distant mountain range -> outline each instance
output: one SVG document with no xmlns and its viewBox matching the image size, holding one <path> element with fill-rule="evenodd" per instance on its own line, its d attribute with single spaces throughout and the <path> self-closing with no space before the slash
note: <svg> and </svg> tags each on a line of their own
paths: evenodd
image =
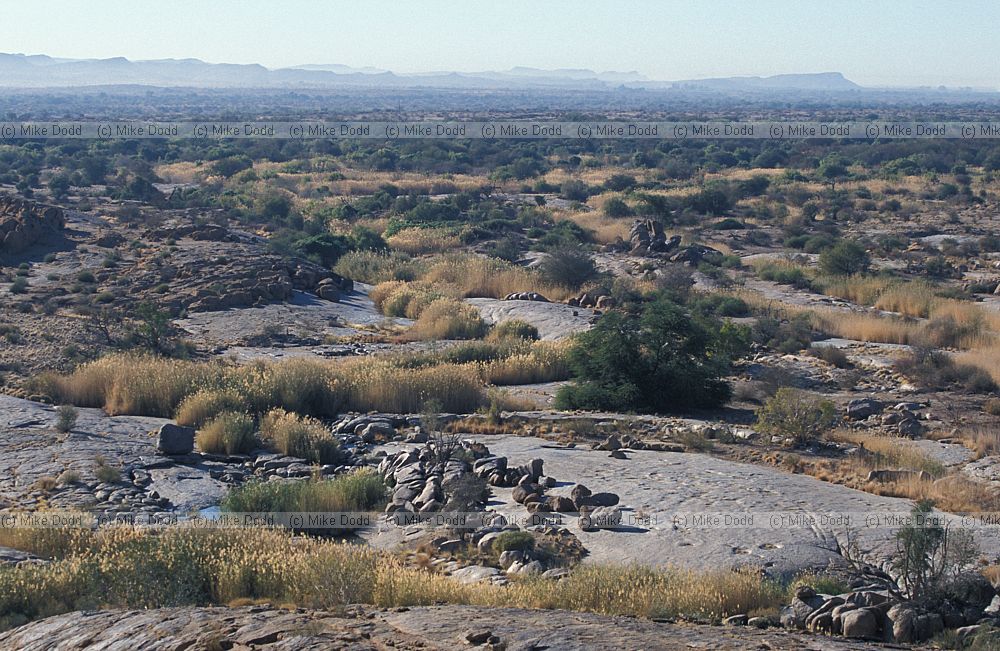
<svg viewBox="0 0 1000 651">
<path fill-rule="evenodd" d="M 333 88 L 338 87 L 476 89 L 542 89 L 608 91 L 625 88 L 654 90 L 675 89 L 693 92 L 738 93 L 762 93 L 784 91 L 839 93 L 867 90 L 836 72 L 779 75 L 768 77 L 735 77 L 672 81 L 651 80 L 636 72 L 597 72 L 585 69 L 566 69 L 546 70 L 519 66 L 506 71 L 465 72 L 436 72 L 401 74 L 371 67 L 357 68 L 336 64 L 298 66 L 273 70 L 257 64 L 214 64 L 195 59 L 173 59 L 134 61 L 119 57 L 108 59 L 62 59 L 40 55 L 0 54 L 0 88 L 29 88 L 138 85 L 163 87 L 238 88 Z"/>
</svg>

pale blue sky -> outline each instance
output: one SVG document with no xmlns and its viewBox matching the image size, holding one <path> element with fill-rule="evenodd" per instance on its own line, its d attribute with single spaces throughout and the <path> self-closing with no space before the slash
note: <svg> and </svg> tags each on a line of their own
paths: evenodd
<svg viewBox="0 0 1000 651">
<path fill-rule="evenodd" d="M 211 62 L 262 63 L 270 68 L 307 63 L 340 63 L 355 66 L 372 66 L 403 72 L 438 70 L 499 70 L 518 65 L 547 68 L 574 67 L 602 70 L 637 70 L 654 79 L 838 71 L 864 85 L 962 85 L 1000 87 L 1000 3 L 989 0 L 897 0 L 758 0 L 618 1 L 610 0 L 493 0 L 306 1 L 302 0 L 164 0 L 156 3 L 134 0 L 2 0 L 0 7 L 0 51 L 82 58 L 123 56 L 133 59 L 197 57 Z"/>
</svg>

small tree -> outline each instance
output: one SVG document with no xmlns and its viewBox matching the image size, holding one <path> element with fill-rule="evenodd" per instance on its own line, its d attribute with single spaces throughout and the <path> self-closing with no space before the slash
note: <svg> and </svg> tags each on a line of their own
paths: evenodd
<svg viewBox="0 0 1000 651">
<path fill-rule="evenodd" d="M 728 374 L 731 361 L 745 350 L 749 337 L 747 329 L 690 312 L 664 297 L 645 305 L 641 318 L 612 311 L 603 316 L 592 329 L 579 335 L 568 354 L 568 362 L 576 382 L 560 389 L 556 402 L 559 409 L 592 409 L 662 413 L 677 409 L 717 407 L 729 398 L 732 388 L 723 378 Z"/>
<path fill-rule="evenodd" d="M 586 283 L 596 278 L 598 274 L 598 270 L 589 252 L 579 245 L 570 245 L 566 244 L 550 250 L 539 264 L 539 269 L 543 277 L 550 283 L 577 289 Z"/>
<path fill-rule="evenodd" d="M 868 270 L 871 261 L 868 253 L 863 246 L 854 241 L 842 240 L 820 254 L 819 265 L 822 272 L 831 275 L 850 275 L 862 273 Z"/>
<path fill-rule="evenodd" d="M 424 403 L 420 417 L 421 425 L 432 445 L 435 461 L 442 464 L 447 463 L 455 454 L 461 446 L 461 438 L 459 434 L 445 432 L 440 422 L 441 404 L 435 400 L 431 400 Z"/>
<path fill-rule="evenodd" d="M 971 568 L 978 551 L 968 531 L 953 531 L 941 515 L 933 514 L 933 503 L 928 500 L 921 500 L 915 504 L 911 511 L 911 521 L 896 532 L 897 553 L 892 562 L 892 568 L 897 575 L 901 588 L 910 599 L 921 600 L 931 598 L 940 591 L 946 581 Z"/>
<path fill-rule="evenodd" d="M 794 447 L 803 447 L 814 441 L 836 422 L 836 414 L 834 406 L 830 401 L 822 400 L 803 391 L 783 386 L 757 411 L 757 428 L 765 433 L 791 439 Z"/>
</svg>

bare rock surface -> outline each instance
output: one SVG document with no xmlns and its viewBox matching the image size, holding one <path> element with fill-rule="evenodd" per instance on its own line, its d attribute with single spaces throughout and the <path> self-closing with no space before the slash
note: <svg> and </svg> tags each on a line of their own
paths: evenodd
<svg viewBox="0 0 1000 651">
<path fill-rule="evenodd" d="M 241 608 L 199 607 L 122 611 L 73 612 L 33 622 L 0 634 L 0 649 L 27 651 L 79 651 L 94 649 L 113 651 L 230 648 L 275 651 L 396 649 L 402 651 L 478 648 L 469 640 L 496 638 L 507 651 L 538 649 L 554 651 L 615 651 L 695 648 L 732 651 L 750 648 L 860 651 L 882 647 L 861 642 L 746 627 L 698 626 L 574 612 L 459 606 L 407 608 L 385 611 L 351 607 L 346 615 L 307 610 L 280 610 L 267 605 Z"/>
<path fill-rule="evenodd" d="M 305 292 L 295 292 L 286 303 L 274 303 L 238 310 L 209 311 L 191 314 L 188 318 L 178 320 L 176 324 L 192 335 L 197 340 L 210 344 L 230 344 L 252 340 L 268 330 L 276 330 L 278 334 L 292 334 L 299 337 L 349 336 L 358 333 L 357 326 L 372 326 L 384 323 L 403 326 L 411 324 L 409 320 L 384 317 L 377 311 L 367 292 L 368 286 L 356 283 L 354 291 L 342 294 L 339 302 L 325 301 Z"/>
<path fill-rule="evenodd" d="M 768 467 L 737 463 L 701 454 L 631 450 L 624 459 L 610 458 L 606 451 L 564 447 L 539 437 L 485 436 L 473 437 L 489 446 L 490 452 L 517 461 L 542 458 L 546 474 L 558 479 L 558 484 L 545 494 L 569 496 L 577 482 L 595 491 L 617 493 L 624 511 L 622 525 L 614 530 L 581 531 L 576 518 L 564 517 L 562 522 L 590 552 L 584 562 L 605 564 L 630 563 L 657 566 L 678 566 L 702 569 L 751 565 L 764 568 L 772 575 L 789 576 L 805 570 L 819 570 L 844 563 L 840 550 L 847 545 L 848 530 L 842 523 L 824 518 L 830 514 L 908 513 L 912 505 L 908 500 L 879 496 Z M 876 562 L 895 552 L 893 527 L 851 527 L 862 549 Z M 513 500 L 511 489 L 496 488 L 488 507 L 511 518 L 527 519 L 527 511 Z M 755 519 L 715 523 L 695 522 L 694 515 L 727 514 L 753 514 Z M 1000 552 L 1000 539 L 983 532 L 978 541 L 985 557 Z M 768 514 L 773 513 L 812 520 L 771 523 Z M 645 522 L 644 515 L 656 517 Z"/>
<path fill-rule="evenodd" d="M 217 504 L 226 486 L 212 476 L 212 469 L 201 463 L 177 466 L 172 459 L 157 454 L 156 430 L 169 420 L 159 418 L 126 416 L 109 417 L 98 409 L 80 409 L 76 425 L 64 435 L 53 430 L 57 417 L 54 407 L 0 394 L 0 504 L 30 509 L 44 502 L 59 509 L 89 507 L 117 493 L 118 497 L 141 498 L 156 493 L 169 502 L 145 505 L 187 511 Z M 102 484 L 94 474 L 98 458 L 122 472 L 121 482 Z M 80 479 L 45 491 L 39 490 L 37 484 L 43 478 L 58 479 L 66 470 L 75 472 Z M 147 474 L 151 482 L 141 490 L 129 478 L 133 468 Z"/>
<path fill-rule="evenodd" d="M 544 340 L 558 340 L 589 329 L 595 313 L 592 309 L 559 303 L 519 300 L 501 300 L 486 298 L 470 298 L 466 302 L 477 308 L 485 321 L 492 324 L 510 320 L 522 320 L 538 328 L 540 338 Z"/>
</svg>

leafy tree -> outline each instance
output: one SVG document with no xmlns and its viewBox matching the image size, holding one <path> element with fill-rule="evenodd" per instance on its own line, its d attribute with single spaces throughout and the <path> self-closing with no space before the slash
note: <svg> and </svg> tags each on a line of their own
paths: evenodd
<svg viewBox="0 0 1000 651">
<path fill-rule="evenodd" d="M 690 313 L 664 296 L 646 305 L 639 317 L 613 311 L 605 314 L 591 330 L 580 335 L 568 355 L 568 361 L 576 382 L 561 389 L 557 397 L 557 405 L 562 409 L 595 409 L 660 413 L 677 409 L 717 407 L 730 397 L 731 388 L 723 378 L 729 371 L 731 361 L 746 350 L 748 334 L 745 328 Z"/>
<path fill-rule="evenodd" d="M 820 254 L 819 265 L 822 272 L 831 275 L 850 275 L 862 273 L 868 270 L 871 261 L 869 255 L 863 246 L 853 240 L 841 240 Z"/>
<path fill-rule="evenodd" d="M 821 162 L 818 169 L 818 173 L 820 177 L 831 185 L 831 189 L 835 189 L 836 183 L 844 179 L 848 176 L 848 171 L 847 167 L 838 156 L 829 156 Z"/>
<path fill-rule="evenodd" d="M 218 160 L 212 165 L 212 173 L 229 178 L 241 172 L 252 168 L 253 162 L 248 156 L 244 155 L 226 157 Z"/>
<path fill-rule="evenodd" d="M 48 185 L 50 191 L 55 198 L 60 199 L 65 197 L 68 193 L 71 186 L 70 178 L 65 174 L 56 174 L 49 180 Z"/>
</svg>

